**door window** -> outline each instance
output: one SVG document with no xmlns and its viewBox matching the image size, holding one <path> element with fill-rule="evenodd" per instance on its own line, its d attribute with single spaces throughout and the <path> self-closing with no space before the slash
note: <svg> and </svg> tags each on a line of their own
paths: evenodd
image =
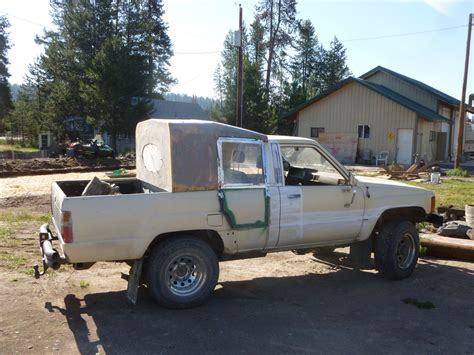
<svg viewBox="0 0 474 355">
<path fill-rule="evenodd" d="M 220 160 L 220 178 L 222 185 L 226 186 L 231 185 L 241 185 L 260 186 L 265 184 L 263 165 L 263 161 L 262 146 L 261 142 L 253 140 L 238 140 L 229 138 L 219 140 Z"/>
<path fill-rule="evenodd" d="M 344 177 L 322 154 L 312 147 L 304 146 L 282 146 L 281 151 L 285 173 L 285 185 L 343 185 L 348 183 Z"/>
</svg>

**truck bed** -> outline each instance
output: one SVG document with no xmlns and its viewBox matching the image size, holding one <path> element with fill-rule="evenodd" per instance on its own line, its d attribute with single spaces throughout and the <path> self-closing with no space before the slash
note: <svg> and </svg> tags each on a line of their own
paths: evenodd
<svg viewBox="0 0 474 355">
<path fill-rule="evenodd" d="M 109 183 L 114 184 L 118 186 L 121 194 L 135 194 L 139 193 L 160 192 L 165 191 L 147 184 L 140 180 L 135 178 L 118 178 L 116 179 L 107 179 L 101 180 Z M 56 182 L 56 183 L 65 195 L 67 197 L 76 197 L 81 195 L 90 180 L 77 180 L 75 181 L 60 181 Z"/>
<path fill-rule="evenodd" d="M 102 180 L 119 186 L 120 194 L 80 196 L 90 180 L 68 181 L 62 181 L 54 182 L 52 186 L 52 203 L 53 225 L 60 242 L 62 251 L 69 262 L 74 263 L 103 261 L 132 260 L 141 258 L 149 245 L 158 234 L 175 231 L 178 225 L 182 230 L 201 229 L 209 228 L 207 221 L 208 214 L 220 214 L 220 207 L 216 191 L 201 191 L 181 193 L 173 193 L 154 186 L 135 178 L 122 178 Z M 73 235 L 73 242 L 65 243 L 61 236 L 62 216 L 64 212 L 70 212 Z"/>
</svg>

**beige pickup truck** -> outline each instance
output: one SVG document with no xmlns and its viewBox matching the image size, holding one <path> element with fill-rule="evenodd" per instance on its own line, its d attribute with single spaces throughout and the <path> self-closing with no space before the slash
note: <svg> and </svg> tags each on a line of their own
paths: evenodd
<svg viewBox="0 0 474 355">
<path fill-rule="evenodd" d="M 58 268 L 62 263 L 71 263 L 78 269 L 84 269 L 99 261 L 124 261 L 132 265 L 129 283 L 129 292 L 144 283 L 157 303 L 168 308 L 187 308 L 203 303 L 214 290 L 219 274 L 219 261 L 264 256 L 270 252 L 292 250 L 297 253 L 322 251 L 340 246 L 351 246 L 351 254 L 367 260 L 374 253 L 375 267 L 389 279 L 404 279 L 412 274 L 418 259 L 419 241 L 415 223 L 424 221 L 434 208 L 434 194 L 430 191 L 387 180 L 354 176 L 315 141 L 304 138 L 266 135 L 214 122 L 189 120 L 163 120 L 151 119 L 138 124 L 136 131 L 137 178 L 113 179 L 121 194 L 90 196 L 80 196 L 89 181 L 64 181 L 52 183 L 52 229 L 47 224 L 40 227 L 40 244 L 44 267 Z M 59 243 L 58 251 L 52 244 Z"/>
</svg>

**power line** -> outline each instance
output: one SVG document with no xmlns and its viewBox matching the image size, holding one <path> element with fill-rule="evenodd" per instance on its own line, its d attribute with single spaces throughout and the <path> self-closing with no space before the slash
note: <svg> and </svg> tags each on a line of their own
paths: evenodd
<svg viewBox="0 0 474 355">
<path fill-rule="evenodd" d="M 460 26 L 455 26 L 443 28 L 428 30 L 413 32 L 397 34 L 386 35 L 370 37 L 356 38 L 353 39 L 341 40 L 342 43 L 360 41 L 375 40 L 380 39 L 391 38 L 411 36 L 416 35 L 437 32 L 446 31 L 461 28 L 467 27 L 467 25 L 458 25 Z M 173 54 L 180 55 L 200 55 L 221 53 L 223 51 L 205 51 L 203 52 L 176 52 Z M 322 43 L 331 43 L 329 41 Z"/>
<path fill-rule="evenodd" d="M 223 51 L 219 50 L 217 51 L 213 51 L 195 52 L 174 52 L 175 55 L 197 55 L 214 54 L 220 53 Z"/>
<path fill-rule="evenodd" d="M 373 37 L 357 38 L 353 39 L 341 40 L 342 43 L 349 42 L 360 41 L 371 40 L 400 37 L 416 35 L 421 34 L 437 32 L 444 31 L 461 28 L 467 27 L 467 25 L 461 25 L 459 26 L 455 26 L 437 29 L 429 30 L 414 32 L 397 34 L 378 36 Z"/>
<path fill-rule="evenodd" d="M 32 21 L 28 19 L 11 14 L 3 11 L 0 11 L 1 13 L 5 15 L 16 19 L 19 20 L 30 23 L 31 24 L 41 27 L 47 27 L 46 25 L 38 23 L 39 22 Z"/>
</svg>

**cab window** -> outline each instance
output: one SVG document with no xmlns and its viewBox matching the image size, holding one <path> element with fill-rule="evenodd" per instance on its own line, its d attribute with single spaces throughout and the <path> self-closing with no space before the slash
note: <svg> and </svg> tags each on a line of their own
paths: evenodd
<svg viewBox="0 0 474 355">
<path fill-rule="evenodd" d="M 343 185 L 348 183 L 343 175 L 319 152 L 314 147 L 306 146 L 282 146 L 281 151 L 285 175 L 285 185 Z"/>
<path fill-rule="evenodd" d="M 221 184 L 226 185 L 254 185 L 259 186 L 265 183 L 264 177 L 262 153 L 262 146 L 260 142 L 251 140 L 244 142 L 222 140 L 220 145 Z"/>
</svg>

